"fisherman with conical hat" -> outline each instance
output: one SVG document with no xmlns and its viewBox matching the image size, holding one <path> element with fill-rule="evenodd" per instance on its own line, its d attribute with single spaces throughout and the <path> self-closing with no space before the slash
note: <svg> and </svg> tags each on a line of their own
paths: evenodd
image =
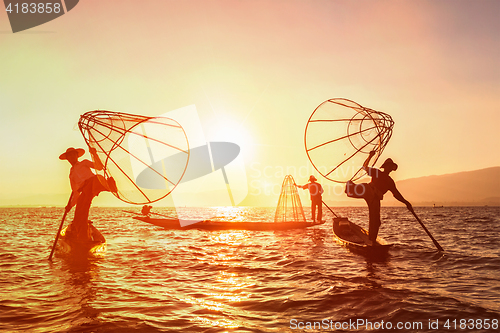
<svg viewBox="0 0 500 333">
<path fill-rule="evenodd" d="M 365 199 L 369 209 L 369 237 L 373 244 L 376 245 L 376 241 L 381 222 L 380 214 L 381 202 L 383 196 L 387 191 L 391 191 L 397 200 L 405 204 L 410 211 L 413 212 L 412 205 L 401 194 L 396 187 L 394 180 L 389 176 L 390 172 L 397 170 L 398 166 L 391 158 L 386 159 L 380 168 L 384 170 L 382 171 L 376 168 L 368 167 L 370 159 L 372 158 L 375 153 L 373 150 L 363 164 L 363 168 L 371 178 L 371 183 L 354 184 L 351 180 L 347 182 L 345 191 L 348 197 Z"/>
<path fill-rule="evenodd" d="M 316 208 L 318 209 L 317 222 L 322 222 L 322 193 L 324 192 L 321 184 L 317 183 L 317 179 L 313 174 L 309 178 L 309 183 L 301 186 L 297 184 L 297 187 L 304 189 L 308 189 L 310 193 L 311 203 L 311 211 L 313 223 L 315 221 L 315 217 Z"/>
<path fill-rule="evenodd" d="M 96 152 L 95 148 L 90 148 L 89 151 L 94 162 L 86 159 L 79 161 L 79 158 L 84 155 L 85 150 L 81 148 L 76 148 L 70 147 L 64 153 L 59 156 L 59 160 L 67 160 L 71 165 L 70 173 L 69 175 L 72 192 L 71 200 L 66 207 L 66 212 L 70 211 L 72 207 L 76 205 L 74 219 L 68 230 L 68 236 L 80 240 L 90 240 L 90 230 L 88 222 L 89 211 L 93 198 L 103 191 L 109 191 L 116 192 L 116 186 L 112 177 L 106 181 L 103 176 L 97 175 L 91 170 L 102 170 L 103 166 Z"/>
</svg>

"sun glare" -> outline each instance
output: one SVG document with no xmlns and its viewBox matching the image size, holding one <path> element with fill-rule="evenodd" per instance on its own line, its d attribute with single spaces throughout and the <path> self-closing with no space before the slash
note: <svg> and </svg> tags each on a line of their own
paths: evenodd
<svg viewBox="0 0 500 333">
<path fill-rule="evenodd" d="M 213 128 L 210 134 L 210 141 L 220 141 L 231 142 L 236 144 L 241 148 L 240 154 L 247 157 L 253 153 L 253 148 L 255 144 L 255 140 L 244 125 L 240 122 L 226 115 L 223 117 L 218 117 L 217 121 L 212 128 Z"/>
<path fill-rule="evenodd" d="M 246 215 L 246 211 L 241 207 L 223 206 L 220 207 L 213 207 L 211 208 L 215 210 L 216 219 L 227 221 L 229 220 L 233 222 L 242 221 L 243 221 Z"/>
</svg>

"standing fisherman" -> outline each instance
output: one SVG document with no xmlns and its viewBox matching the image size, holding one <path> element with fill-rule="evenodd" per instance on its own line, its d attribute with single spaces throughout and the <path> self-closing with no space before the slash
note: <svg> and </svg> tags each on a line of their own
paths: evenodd
<svg viewBox="0 0 500 333">
<path fill-rule="evenodd" d="M 116 185 L 111 177 L 107 181 L 101 176 L 94 174 L 91 169 L 102 170 L 103 166 L 96 152 L 95 148 L 90 148 L 89 151 L 92 157 L 95 162 L 85 159 L 81 161 L 77 160 L 86 152 L 81 148 L 76 149 L 71 147 L 58 157 L 59 159 L 68 161 L 71 165 L 69 177 L 72 190 L 72 200 L 66 207 L 66 213 L 70 211 L 72 207 L 76 205 L 74 219 L 69 228 L 69 237 L 85 241 L 91 239 L 91 229 L 88 222 L 89 211 L 93 198 L 103 191 L 108 191 L 117 192 Z"/>
<path fill-rule="evenodd" d="M 369 238 L 375 246 L 377 244 L 376 240 L 381 223 L 380 213 L 381 203 L 383 196 L 387 191 L 391 191 L 396 199 L 406 205 L 409 211 L 413 213 L 412 205 L 405 199 L 397 189 L 394 181 L 389 175 L 391 171 L 397 170 L 398 166 L 390 157 L 380 166 L 383 171 L 375 168 L 368 167 L 369 162 L 375 153 L 373 150 L 363 164 L 363 168 L 372 179 L 370 183 L 355 184 L 351 181 L 347 182 L 345 191 L 348 197 L 355 198 L 364 198 L 369 208 Z"/>
<path fill-rule="evenodd" d="M 311 201 L 311 210 L 313 223 L 315 220 L 315 216 L 316 206 L 318 209 L 317 222 L 322 222 L 322 193 L 324 192 L 321 184 L 317 183 L 317 179 L 312 174 L 309 178 L 309 183 L 302 186 L 298 185 L 296 186 L 304 189 L 308 189 L 310 193 Z"/>
</svg>

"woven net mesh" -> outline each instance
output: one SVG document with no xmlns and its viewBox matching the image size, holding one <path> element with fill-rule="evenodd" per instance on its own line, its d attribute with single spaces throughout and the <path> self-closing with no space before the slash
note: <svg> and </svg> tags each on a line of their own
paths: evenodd
<svg viewBox="0 0 500 333">
<path fill-rule="evenodd" d="M 386 146 L 392 134 L 394 123 L 391 117 L 385 113 L 367 108 L 347 99 L 330 99 L 319 105 L 311 115 L 306 126 L 304 139 L 307 156 L 314 167 L 323 177 L 335 182 L 344 183 L 350 180 L 354 181 L 366 175 L 361 166 L 371 151 L 376 151 L 370 162 L 371 167 L 375 164 Z"/>
<path fill-rule="evenodd" d="M 125 202 L 135 204 L 145 204 L 157 201 L 169 195 L 180 181 L 185 172 L 189 159 L 189 144 L 183 128 L 173 119 L 162 117 L 152 117 L 100 110 L 85 113 L 80 118 L 78 126 L 89 148 L 95 148 L 98 156 L 104 166 L 103 170 L 97 172 L 106 178 L 112 177 L 115 181 L 118 191 L 114 193 L 116 197 Z"/>
<path fill-rule="evenodd" d="M 306 220 L 301 202 L 294 179 L 291 175 L 287 175 L 283 182 L 279 199 L 275 214 L 275 222 L 306 222 Z"/>
</svg>

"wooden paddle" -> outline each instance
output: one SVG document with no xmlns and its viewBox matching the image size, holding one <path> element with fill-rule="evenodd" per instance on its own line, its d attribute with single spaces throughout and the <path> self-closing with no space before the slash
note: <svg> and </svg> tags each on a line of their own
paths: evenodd
<svg viewBox="0 0 500 333">
<path fill-rule="evenodd" d="M 414 216 L 416 219 L 420 224 L 431 239 L 439 251 L 443 251 L 444 253 L 444 250 L 434 238 L 422 222 L 413 210 L 411 210 L 411 212 Z"/>
<path fill-rule="evenodd" d="M 65 219 L 69 210 L 66 210 L 66 208 L 60 224 L 53 246 L 50 254 L 48 260 L 51 261 L 60 233 Z M 73 192 L 72 192 L 68 201 L 67 207 L 70 204 L 73 196 Z"/>
</svg>

